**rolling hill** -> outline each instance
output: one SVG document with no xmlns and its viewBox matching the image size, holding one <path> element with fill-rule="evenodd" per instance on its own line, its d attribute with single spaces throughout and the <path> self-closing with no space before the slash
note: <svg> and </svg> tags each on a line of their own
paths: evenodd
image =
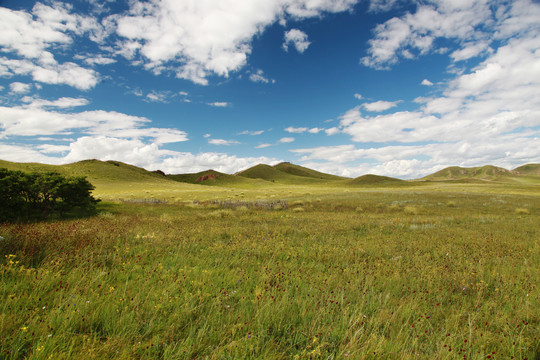
<svg viewBox="0 0 540 360">
<path fill-rule="evenodd" d="M 253 179 L 260 179 L 275 183 L 295 185 L 304 185 L 327 184 L 336 181 L 328 179 L 334 176 L 333 175 L 325 174 L 317 172 L 317 171 L 297 166 L 283 165 L 279 164 L 282 168 L 286 168 L 290 171 L 284 171 L 279 168 L 263 164 L 260 164 L 234 174 L 237 176 Z M 298 173 L 302 173 L 305 175 L 297 175 L 290 172 Z"/>
<path fill-rule="evenodd" d="M 178 182 L 201 185 L 214 186 L 225 186 L 229 187 L 252 186 L 266 186 L 270 184 L 266 181 L 222 173 L 214 170 L 207 170 L 201 172 L 184 174 L 166 175 L 167 178 Z"/>
<path fill-rule="evenodd" d="M 514 169 L 512 172 L 517 175 L 520 176 L 540 176 L 540 164 L 526 164 Z"/>
<path fill-rule="evenodd" d="M 287 162 L 283 162 L 273 166 L 277 170 L 293 175 L 318 179 L 329 180 L 345 180 L 349 178 L 347 178 L 338 176 L 324 173 L 311 169 L 297 165 Z"/>
<path fill-rule="evenodd" d="M 368 174 L 344 182 L 349 185 L 385 185 L 398 184 L 402 184 L 406 183 L 406 181 L 395 178 L 390 177 Z"/>
</svg>

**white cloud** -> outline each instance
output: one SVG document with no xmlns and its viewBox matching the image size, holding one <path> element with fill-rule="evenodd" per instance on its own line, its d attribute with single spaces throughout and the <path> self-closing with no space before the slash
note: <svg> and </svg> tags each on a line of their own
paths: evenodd
<svg viewBox="0 0 540 360">
<path fill-rule="evenodd" d="M 239 133 L 237 134 L 242 135 L 247 135 L 254 136 L 263 134 L 266 131 L 262 130 L 255 131 L 246 130 Z"/>
<path fill-rule="evenodd" d="M 526 11 L 523 1 L 515 1 L 503 12 L 519 18 L 499 14 L 503 20 L 498 24 L 486 24 L 500 30 L 497 36 L 508 36 L 503 42 L 490 44 L 491 50 L 482 53 L 486 58 L 473 68 L 454 73 L 454 79 L 447 80 L 446 85 L 428 98 L 416 98 L 420 109 L 413 111 L 401 111 L 375 116 L 363 116 L 359 106 L 344 113 L 335 131 L 350 135 L 354 142 L 376 144 L 373 148 L 362 148 L 351 144 L 293 150 L 304 164 L 313 164 L 338 174 L 358 176 L 369 172 L 378 174 L 408 178 L 418 178 L 448 166 L 458 165 L 467 167 L 491 164 L 510 169 L 526 163 L 538 162 L 540 158 L 540 98 L 533 95 L 540 91 L 540 26 L 540 6 L 528 6 Z M 459 6 L 454 2 L 444 4 L 440 1 L 440 6 Z M 532 17 L 537 19 L 536 25 L 532 26 Z M 465 41 L 463 45 L 466 50 L 470 43 Z M 465 2 L 464 7 L 477 5 Z M 423 81 L 424 86 L 432 82 Z"/>
<path fill-rule="evenodd" d="M 10 84 L 10 92 L 13 93 L 17 93 L 19 94 L 29 92 L 32 86 L 33 85 L 29 84 L 18 82 L 14 82 Z"/>
<path fill-rule="evenodd" d="M 85 58 L 83 61 L 87 64 L 90 65 L 106 65 L 114 63 L 118 60 L 115 60 L 115 59 L 103 56 L 99 56 Z"/>
<path fill-rule="evenodd" d="M 282 143 L 290 143 L 295 141 L 295 138 L 289 137 L 284 137 L 282 138 L 277 142 Z"/>
<path fill-rule="evenodd" d="M 262 143 L 264 144 L 260 144 L 255 147 L 256 149 L 260 149 L 270 147 L 274 145 L 267 143 Z"/>
<path fill-rule="evenodd" d="M 393 8 L 394 8 L 398 0 L 371 0 L 370 2 L 369 11 L 376 12 L 388 11 Z"/>
<path fill-rule="evenodd" d="M 110 111 L 88 111 L 77 113 L 62 113 L 54 111 L 49 111 L 39 107 L 27 107 L 0 107 L 0 138 L 6 138 L 14 136 L 28 136 L 74 134 L 75 132 L 93 136 L 99 136 L 106 135 L 111 137 L 136 139 L 151 138 L 154 143 L 159 144 L 187 141 L 187 133 L 176 129 L 146 127 L 150 120 L 142 117 L 138 117 Z M 37 99 L 30 102 L 37 106 L 65 108 L 85 103 L 79 99 L 64 98 L 50 102 Z"/>
<path fill-rule="evenodd" d="M 361 94 L 355 93 L 354 96 L 356 99 L 361 100 L 363 97 Z"/>
<path fill-rule="evenodd" d="M 207 105 L 214 107 L 229 107 L 231 104 L 228 102 L 213 102 L 211 103 L 207 103 Z"/>
<path fill-rule="evenodd" d="M 277 82 L 273 79 L 270 79 L 265 76 L 263 71 L 259 69 L 257 72 L 253 73 L 251 73 L 249 77 L 250 81 L 254 82 L 267 83 L 273 83 Z"/>
<path fill-rule="evenodd" d="M 30 75 L 34 81 L 50 84 L 65 84 L 81 90 L 88 90 L 94 87 L 99 81 L 99 76 L 94 70 L 83 68 L 74 63 L 70 62 L 59 64 L 53 59 L 49 62 L 42 62 L 38 64 L 28 60 L 7 59 L 6 57 L 0 57 L 0 68 L 3 68 L 5 72 L 3 76 L 20 75 Z"/>
<path fill-rule="evenodd" d="M 422 79 L 421 85 L 428 86 L 432 86 L 434 85 L 430 80 L 426 79 L 424 79 L 423 81 Z"/>
<path fill-rule="evenodd" d="M 240 144 L 238 141 L 234 140 L 215 139 L 209 139 L 208 142 L 209 144 L 216 145 L 230 146 L 231 145 Z"/>
<path fill-rule="evenodd" d="M 339 133 L 342 131 L 337 127 L 333 127 L 325 130 L 325 133 L 329 136 L 331 136 Z"/>
<path fill-rule="evenodd" d="M 293 133 L 302 133 L 308 131 L 308 128 L 306 127 L 297 127 L 299 128 L 292 127 L 288 127 L 284 129 L 286 132 Z"/>
<path fill-rule="evenodd" d="M 31 97 L 25 96 L 27 97 L 21 98 L 22 102 L 27 103 L 29 107 L 40 108 L 44 107 L 63 108 L 70 108 L 88 105 L 89 101 L 83 98 L 77 98 L 63 97 L 53 101 L 47 100 Z"/>
<path fill-rule="evenodd" d="M 454 53 L 454 60 L 463 60 L 479 54 L 487 49 L 489 36 L 488 29 L 493 26 L 495 16 L 492 12 L 489 2 L 485 0 L 455 2 L 443 0 L 429 0 L 419 5 L 415 13 L 408 13 L 399 18 L 395 17 L 376 27 L 374 31 L 375 37 L 369 41 L 368 55 L 362 58 L 362 63 L 367 66 L 379 69 L 387 68 L 397 62 L 400 57 L 413 58 L 418 55 L 423 55 L 436 50 L 436 38 L 442 38 L 451 39 L 464 44 L 468 50 L 462 49 Z"/>
<path fill-rule="evenodd" d="M 312 134 L 316 134 L 322 131 L 325 131 L 325 129 L 316 127 L 314 128 L 300 127 L 296 128 L 291 126 L 284 129 L 284 131 L 291 133 L 297 133 L 299 134 L 307 132 Z"/>
<path fill-rule="evenodd" d="M 4 57 L 0 58 L 0 76 L 23 75 L 31 75 L 35 81 L 51 84 L 66 84 L 82 90 L 88 90 L 97 84 L 99 76 L 92 70 L 83 68 L 72 62 L 59 64 L 48 50 L 53 47 L 70 45 L 73 41 L 71 36 L 80 36 L 87 33 L 91 40 L 98 41 L 102 38 L 101 27 L 93 18 L 70 13 L 70 6 L 59 2 L 53 2 L 51 7 L 37 2 L 32 9 L 32 14 L 22 11 L 16 11 L 0 7 L 0 45 L 4 52 L 16 53 L 24 59 L 8 59 Z"/>
<path fill-rule="evenodd" d="M 375 102 L 362 104 L 362 108 L 363 107 L 367 110 L 373 112 L 378 112 L 385 111 L 396 106 L 401 102 L 399 101 L 390 102 L 388 101 L 377 101 Z"/>
<path fill-rule="evenodd" d="M 251 42 L 254 36 L 263 32 L 266 27 L 278 21 L 290 18 L 300 20 L 305 18 L 321 16 L 326 12 L 339 12 L 352 9 L 357 0 L 247 0 L 243 1 L 231 0 L 223 0 L 216 3 L 214 0 L 201 0 L 193 2 L 181 2 L 173 0 L 154 0 L 149 2 L 135 1 L 130 2 L 129 14 L 115 17 L 117 35 L 124 39 L 118 42 L 119 52 L 128 58 L 143 62 L 146 69 L 154 71 L 168 70 L 176 73 L 177 77 L 190 80 L 195 83 L 204 85 L 208 83 L 207 77 L 212 74 L 225 77 L 244 66 L 251 51 Z M 295 37 L 297 48 L 302 51 L 307 47 L 306 41 Z"/>
<path fill-rule="evenodd" d="M 296 29 L 291 29 L 285 33 L 283 47 L 284 50 L 288 51 L 289 45 L 293 44 L 298 52 L 303 53 L 308 48 L 311 43 L 308 39 L 308 35 L 300 30 Z"/>
</svg>

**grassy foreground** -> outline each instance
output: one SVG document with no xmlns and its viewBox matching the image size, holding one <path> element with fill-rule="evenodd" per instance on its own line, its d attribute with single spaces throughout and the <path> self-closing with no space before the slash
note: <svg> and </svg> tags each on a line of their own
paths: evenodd
<svg viewBox="0 0 540 360">
<path fill-rule="evenodd" d="M 532 194 L 499 194 L 414 190 L 366 191 L 298 196 L 272 208 L 273 201 L 254 207 L 255 202 L 214 204 L 210 202 L 157 204 L 102 203 L 100 215 L 93 218 L 20 225 L 0 224 L 0 308 L 0 359 L 479 359 L 538 359 L 540 355 L 539 311 L 540 247 L 540 196 Z"/>
</svg>

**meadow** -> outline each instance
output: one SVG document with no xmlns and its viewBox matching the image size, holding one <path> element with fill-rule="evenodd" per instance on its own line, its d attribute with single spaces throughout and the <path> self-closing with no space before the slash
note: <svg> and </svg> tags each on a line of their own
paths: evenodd
<svg viewBox="0 0 540 360">
<path fill-rule="evenodd" d="M 537 185 L 441 184 L 346 188 L 299 186 L 252 187 L 247 189 L 206 187 L 180 184 L 176 191 L 142 190 L 113 195 L 109 187 L 102 191 L 98 215 L 86 218 L 0 225 L 0 297 L 0 359 L 462 359 L 538 359 L 540 355 L 540 295 L 537 284 L 540 277 L 540 198 Z"/>
</svg>

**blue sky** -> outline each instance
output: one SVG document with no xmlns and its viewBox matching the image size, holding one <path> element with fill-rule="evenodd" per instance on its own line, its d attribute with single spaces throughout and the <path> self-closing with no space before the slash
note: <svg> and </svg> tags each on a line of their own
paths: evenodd
<svg viewBox="0 0 540 360">
<path fill-rule="evenodd" d="M 0 159 L 22 162 L 67 163 L 91 158 L 122 161 L 152 170 L 160 169 L 168 173 L 196 172 L 212 168 L 229 174 L 259 163 L 288 161 L 330 173 L 353 177 L 369 173 L 414 179 L 448 166 L 476 166 L 491 164 L 511 169 L 526 163 L 540 162 L 540 3 L 532 0 L 240 0 L 167 0 L 133 1 L 83 0 L 71 2 L 0 0 Z"/>
</svg>

